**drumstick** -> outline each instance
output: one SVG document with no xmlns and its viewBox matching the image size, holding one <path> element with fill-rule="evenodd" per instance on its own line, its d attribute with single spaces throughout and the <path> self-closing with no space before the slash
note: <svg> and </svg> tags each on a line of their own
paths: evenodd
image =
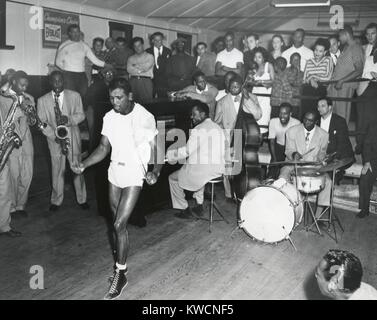
<svg viewBox="0 0 377 320">
<path fill-rule="evenodd" d="M 284 164 L 290 161 L 281 161 L 279 162 L 274 162 L 269 164 L 272 165 L 277 165 Z M 302 155 L 300 156 L 303 157 L 308 154 L 314 150 L 315 150 L 315 147 L 312 148 L 306 152 Z"/>
<path fill-rule="evenodd" d="M 227 161 L 225 162 L 235 163 L 239 163 L 240 161 L 235 159 L 231 159 L 233 160 Z M 167 158 L 165 158 L 164 161 L 164 163 L 172 161 L 177 161 L 175 160 L 170 160 Z"/>
<path fill-rule="evenodd" d="M 315 150 L 315 147 L 312 148 L 300 156 L 303 157 L 308 154 L 314 150 Z"/>
</svg>

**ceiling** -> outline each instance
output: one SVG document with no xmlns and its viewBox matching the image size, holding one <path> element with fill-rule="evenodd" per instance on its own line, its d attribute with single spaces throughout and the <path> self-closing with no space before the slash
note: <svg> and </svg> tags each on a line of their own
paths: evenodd
<svg viewBox="0 0 377 320">
<path fill-rule="evenodd" d="M 297 17 L 309 18 L 318 17 L 321 11 L 321 17 L 329 13 L 329 7 L 319 8 L 320 7 L 301 8 L 278 8 L 272 7 L 269 0 L 81 0 L 77 1 L 71 0 L 64 0 L 74 2 L 118 11 L 143 17 L 161 19 L 165 21 L 187 25 L 198 28 L 206 28 L 219 31 L 230 30 L 236 31 L 261 30 L 271 30 Z M 339 4 L 343 6 L 346 15 L 355 16 L 360 15 L 361 19 L 364 15 L 370 15 L 377 12 L 377 0 L 331 0 L 331 4 Z M 302 0 L 304 1 L 313 2 L 313 0 Z"/>
</svg>

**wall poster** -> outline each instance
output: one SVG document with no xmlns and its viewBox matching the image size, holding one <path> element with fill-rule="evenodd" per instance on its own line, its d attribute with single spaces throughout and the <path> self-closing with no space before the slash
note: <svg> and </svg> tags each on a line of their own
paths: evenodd
<svg viewBox="0 0 377 320">
<path fill-rule="evenodd" d="M 44 8 L 43 17 L 43 25 L 42 36 L 43 48 L 56 48 L 63 42 L 68 39 L 67 33 L 67 29 L 70 24 L 76 24 L 80 25 L 80 18 L 79 14 L 73 13 L 57 10 L 53 10 Z"/>
</svg>

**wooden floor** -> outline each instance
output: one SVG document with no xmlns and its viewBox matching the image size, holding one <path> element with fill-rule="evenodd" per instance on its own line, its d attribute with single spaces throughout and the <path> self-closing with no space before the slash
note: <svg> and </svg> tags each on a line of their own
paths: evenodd
<svg viewBox="0 0 377 320">
<path fill-rule="evenodd" d="M 235 228 L 234 207 L 219 199 L 219 203 L 231 221 L 229 225 L 223 222 L 216 222 L 212 233 L 208 233 L 207 221 L 183 221 L 174 217 L 172 210 L 164 210 L 148 216 L 148 226 L 143 229 L 129 226 L 131 246 L 128 262 L 129 268 L 129 284 L 120 299 L 321 299 L 313 275 L 313 269 L 324 253 L 331 248 L 341 248 L 350 250 L 359 256 L 364 266 L 365 281 L 377 287 L 377 259 L 376 253 L 377 227 L 377 216 L 372 216 L 365 220 L 357 220 L 352 213 L 339 212 L 346 231 L 338 245 L 327 236 L 321 236 L 301 230 L 295 231 L 292 237 L 298 249 L 296 253 L 287 241 L 274 246 L 255 243 L 240 229 L 231 237 L 231 232 Z M 96 214 L 93 193 L 89 190 L 89 198 L 92 208 L 89 212 L 81 211 L 74 202 L 72 189 L 67 187 L 63 209 L 54 215 L 48 212 L 48 193 L 39 191 L 38 196 L 30 199 L 28 218 L 13 220 L 14 226 L 25 234 L 19 239 L 0 238 L 0 299 L 102 299 L 108 287 L 108 277 L 112 272 L 113 262 L 105 220 Z M 34 265 L 42 266 L 45 273 L 45 290 L 31 290 L 29 284 L 31 276 L 30 269 Z M 217 195 L 221 198 L 222 190 L 218 190 Z"/>
</svg>

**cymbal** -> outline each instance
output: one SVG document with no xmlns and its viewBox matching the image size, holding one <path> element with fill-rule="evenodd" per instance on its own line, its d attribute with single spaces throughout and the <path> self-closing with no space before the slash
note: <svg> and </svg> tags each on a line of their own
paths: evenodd
<svg viewBox="0 0 377 320">
<path fill-rule="evenodd" d="M 353 162 L 355 160 L 352 158 L 346 158 L 344 159 L 339 159 L 341 160 L 336 159 L 332 162 L 324 166 L 319 169 L 319 172 L 331 172 L 334 170 L 336 170 L 345 166 Z"/>
<path fill-rule="evenodd" d="M 270 166 L 279 165 L 295 165 L 302 166 L 315 165 L 319 165 L 320 163 L 312 161 L 306 161 L 294 160 L 291 160 L 287 161 L 273 162 L 269 164 Z"/>
</svg>

